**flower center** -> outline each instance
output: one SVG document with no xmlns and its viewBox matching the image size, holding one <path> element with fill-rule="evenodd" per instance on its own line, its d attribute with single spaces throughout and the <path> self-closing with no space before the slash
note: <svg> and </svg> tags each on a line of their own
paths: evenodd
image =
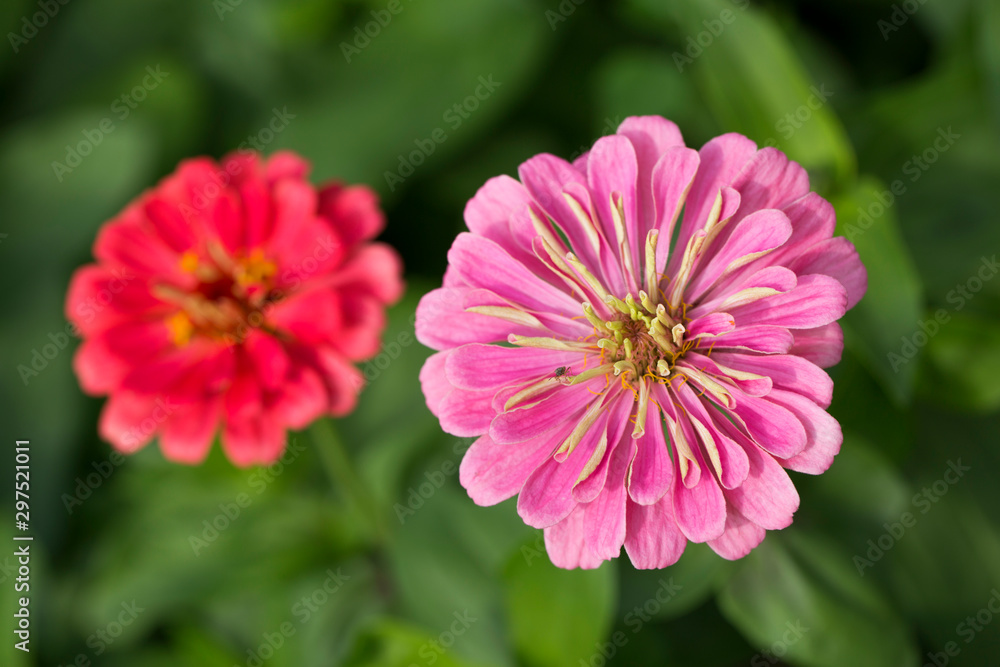
<svg viewBox="0 0 1000 667">
<path fill-rule="evenodd" d="M 648 376 L 655 380 L 667 380 L 673 372 L 674 365 L 696 342 L 684 340 L 686 329 L 683 322 L 688 321 L 682 309 L 667 308 L 662 305 L 653 305 L 646 293 L 641 291 L 638 301 L 629 293 L 624 300 L 608 297 L 608 304 L 614 308 L 615 314 L 611 319 L 602 321 L 598 318 L 589 304 L 584 304 L 584 313 L 594 323 L 598 338 L 597 344 L 601 349 L 603 362 L 613 364 L 617 375 L 625 376 L 622 380 L 632 380 Z"/>
<path fill-rule="evenodd" d="M 179 260 L 182 271 L 195 275 L 199 282 L 193 290 L 183 290 L 171 285 L 158 285 L 155 292 L 163 298 L 176 304 L 180 308 L 164 321 L 174 343 L 179 347 L 187 344 L 197 335 L 233 343 L 241 342 L 252 328 L 260 328 L 270 331 L 265 318 L 265 309 L 279 298 L 272 282 L 277 270 L 276 264 L 267 258 L 261 249 L 254 249 L 248 254 L 229 255 L 218 245 L 208 247 L 208 258 L 203 258 L 193 251 L 186 251 Z"/>
</svg>

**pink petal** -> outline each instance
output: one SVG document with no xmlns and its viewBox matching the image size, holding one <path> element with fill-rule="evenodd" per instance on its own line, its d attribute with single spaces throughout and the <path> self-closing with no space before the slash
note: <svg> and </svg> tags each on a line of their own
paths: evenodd
<svg viewBox="0 0 1000 667">
<path fill-rule="evenodd" d="M 464 305 L 468 288 L 439 288 L 424 295 L 419 302 L 416 313 L 416 339 L 426 346 L 436 350 L 443 350 L 469 343 L 489 343 L 506 341 L 510 333 L 527 336 L 540 335 L 535 329 L 513 324 L 507 321 L 487 315 L 466 312 Z"/>
<path fill-rule="evenodd" d="M 232 348 L 222 343 L 203 339 L 197 339 L 183 347 L 170 351 L 133 369 L 122 381 L 121 388 L 146 394 L 168 395 L 180 401 L 196 401 L 225 389 L 233 373 L 235 360 Z"/>
<path fill-rule="evenodd" d="M 346 357 L 353 360 L 368 360 L 378 354 L 382 347 L 381 334 L 387 323 L 384 305 L 372 296 L 353 290 L 344 290 L 340 293 L 341 319 L 343 325 L 333 342 L 336 348 Z"/>
<path fill-rule="evenodd" d="M 836 221 L 835 210 L 829 202 L 814 192 L 808 193 L 786 205 L 782 209 L 788 217 L 792 225 L 793 231 L 791 236 L 785 244 L 760 262 L 779 263 L 783 265 L 814 245 L 830 238 L 834 232 Z M 754 266 L 755 270 L 760 267 Z"/>
<path fill-rule="evenodd" d="M 648 408 L 644 434 L 637 439 L 638 448 L 635 458 L 632 462 L 628 479 L 628 490 L 630 498 L 637 504 L 646 506 L 658 503 L 673 485 L 673 466 L 668 452 L 663 423 L 659 410 L 655 404 L 651 404 Z"/>
<path fill-rule="evenodd" d="M 787 468 L 811 474 L 818 474 L 825 471 L 832 463 L 833 459 L 839 451 L 843 440 L 842 430 L 835 418 L 807 398 L 796 393 L 775 389 L 767 398 L 795 414 L 807 433 L 807 440 L 805 448 L 794 456 L 789 457 L 781 464 Z"/>
<path fill-rule="evenodd" d="M 764 356 L 722 352 L 715 355 L 714 359 L 725 366 L 769 377 L 776 388 L 785 389 L 799 393 L 823 407 L 828 407 L 832 399 L 833 382 L 828 374 L 812 362 L 794 355 L 770 355 Z"/>
<path fill-rule="evenodd" d="M 740 192 L 742 202 L 741 211 L 748 212 L 772 208 L 782 208 L 810 192 L 807 172 L 797 163 L 788 159 L 784 153 L 772 147 L 765 147 L 758 151 L 744 167 L 731 186 Z"/>
<path fill-rule="evenodd" d="M 518 497 L 517 506 L 519 515 L 528 525 L 538 528 L 551 526 L 561 521 L 569 515 L 578 504 L 573 498 L 572 490 L 586 465 L 593 455 L 606 430 L 607 416 L 606 411 L 585 434 L 570 454 L 561 463 L 553 457 L 543 462 L 527 479 Z"/>
<path fill-rule="evenodd" d="M 106 331 L 84 340 L 74 355 L 73 366 L 84 392 L 93 395 L 106 394 L 116 389 L 135 367 L 174 349 L 167 327 L 160 321 L 135 321 L 129 320 L 113 326 Z"/>
<path fill-rule="evenodd" d="M 285 180 L 281 180 L 275 186 L 272 193 L 272 201 L 274 208 L 274 228 L 267 246 L 268 253 L 280 259 L 283 267 L 291 267 L 314 255 L 318 248 L 316 240 L 329 231 L 328 226 L 316 216 L 318 196 L 314 188 L 308 182 Z"/>
<path fill-rule="evenodd" d="M 136 274 L 128 272 L 116 274 L 98 265 L 87 265 L 76 270 L 71 279 L 66 299 L 65 316 L 86 336 L 90 336 L 141 313 L 149 317 L 167 317 L 175 308 L 154 297 L 144 280 L 138 280 Z"/>
<path fill-rule="evenodd" d="M 845 288 L 837 281 L 829 276 L 819 275 L 805 275 L 799 277 L 798 284 L 795 288 L 788 292 L 764 298 L 746 305 L 730 308 L 729 312 L 735 317 L 738 327 L 749 324 L 764 325 L 774 325 L 792 329 L 806 329 L 825 325 L 842 317 L 846 311 L 847 295 Z"/>
<path fill-rule="evenodd" d="M 728 272 L 732 271 L 740 263 L 746 263 L 747 258 L 758 256 L 782 245 L 791 235 L 791 224 L 785 214 L 776 210 L 766 209 L 752 213 L 741 220 L 735 227 L 724 243 L 716 244 L 706 252 L 684 294 L 690 300 L 696 300 L 707 289 Z"/>
<path fill-rule="evenodd" d="M 302 429 L 327 411 L 329 397 L 322 379 L 317 371 L 307 366 L 293 364 L 292 369 L 281 389 L 279 402 L 272 408 L 284 424 L 293 429 Z"/>
<path fill-rule="evenodd" d="M 222 415 L 222 402 L 219 398 L 194 403 L 177 407 L 175 412 L 163 427 L 159 440 L 165 458 L 179 463 L 194 464 L 202 462 L 208 454 Z"/>
<path fill-rule="evenodd" d="M 766 531 L 761 527 L 746 519 L 734 509 L 730 507 L 727 514 L 725 530 L 721 536 L 708 542 L 709 546 L 718 554 L 728 560 L 737 560 L 745 556 L 763 541 Z"/>
<path fill-rule="evenodd" d="M 600 266 L 599 258 L 569 203 L 564 198 L 563 193 L 572 183 L 587 192 L 587 181 L 585 175 L 564 160 L 549 154 L 541 154 L 533 157 L 520 165 L 518 171 L 520 179 L 533 198 L 565 234 L 575 253 L 590 267 Z"/>
<path fill-rule="evenodd" d="M 853 244 L 844 237 L 835 237 L 817 243 L 788 264 L 789 268 L 801 275 L 808 274 L 824 274 L 837 279 L 847 290 L 847 309 L 852 308 L 863 296 L 867 289 L 867 272 Z"/>
<path fill-rule="evenodd" d="M 208 218 L 210 222 L 210 228 L 215 234 L 216 238 L 229 253 L 233 254 L 244 245 L 243 222 L 240 203 L 236 194 L 229 190 L 222 190 L 218 196 L 211 200 L 208 206 Z"/>
<path fill-rule="evenodd" d="M 716 426 L 712 416 L 716 411 L 711 403 L 706 405 L 703 398 L 697 396 L 688 382 L 677 391 L 681 404 L 685 408 L 688 418 L 701 424 L 712 438 L 712 443 L 718 452 L 721 474 L 717 473 L 718 480 L 724 489 L 732 489 L 743 483 L 749 473 L 749 463 L 744 450 Z M 702 446 L 707 452 L 707 444 L 703 435 L 699 434 Z"/>
<path fill-rule="evenodd" d="M 767 290 L 773 290 L 779 292 L 788 292 L 796 286 L 798 281 L 795 273 L 787 268 L 779 266 L 767 266 L 751 274 L 741 272 L 725 278 L 716 283 L 714 287 L 705 293 L 696 307 L 688 311 L 687 316 L 691 318 L 701 318 L 707 314 L 752 302 L 770 295 Z"/>
<path fill-rule="evenodd" d="M 627 533 L 624 545 L 629 558 L 637 569 L 662 569 L 677 562 L 685 549 L 688 540 L 680 530 L 674 517 L 671 494 L 666 494 L 658 501 L 651 505 L 640 505 L 629 501 L 626 513 Z"/>
<path fill-rule="evenodd" d="M 793 412 L 765 398 L 752 397 L 737 390 L 733 390 L 738 405 L 731 412 L 740 418 L 753 440 L 772 454 L 785 458 L 792 456 L 802 451 L 807 441 L 807 433 L 802 423 Z M 768 397 L 770 398 L 776 390 L 772 390 Z"/>
<path fill-rule="evenodd" d="M 742 349 L 769 354 L 777 354 L 789 352 L 795 340 L 793 334 L 785 327 L 766 325 L 751 325 L 740 327 L 707 340 L 709 346 L 714 342 L 714 348 L 719 349 L 727 348 Z"/>
<path fill-rule="evenodd" d="M 687 326 L 686 338 L 691 339 L 704 335 L 714 337 L 720 334 L 732 331 L 735 326 L 735 322 L 730 314 L 723 312 L 714 312 L 693 319 Z"/>
<path fill-rule="evenodd" d="M 460 233 L 448 253 L 449 262 L 466 282 L 473 286 L 483 288 L 530 309 L 566 315 L 575 315 L 580 309 L 580 303 L 551 284 L 543 281 L 529 271 L 495 243 L 484 238 L 467 233 Z"/>
<path fill-rule="evenodd" d="M 238 420 L 227 419 L 222 436 L 222 445 L 227 455 L 235 465 L 243 467 L 257 464 L 266 465 L 274 462 L 284 452 L 286 432 L 277 421 L 264 414 L 258 414 Z"/>
<path fill-rule="evenodd" d="M 282 346 L 275 338 L 258 330 L 252 330 L 244 343 L 243 348 L 254 369 L 257 379 L 266 390 L 273 391 L 280 389 L 284 385 L 290 366 L 289 359 Z"/>
<path fill-rule="evenodd" d="M 788 353 L 802 357 L 822 368 L 827 368 L 838 364 L 841 359 L 843 348 L 843 332 L 838 322 L 832 322 L 820 327 L 794 331 L 794 344 L 787 349 Z"/>
<path fill-rule="evenodd" d="M 334 343 L 340 334 L 343 325 L 341 303 L 338 295 L 334 290 L 320 289 L 294 293 L 271 305 L 266 314 L 266 319 L 279 330 L 293 336 L 297 341 L 308 344 Z"/>
<path fill-rule="evenodd" d="M 587 390 L 593 382 L 572 386 L 560 386 L 549 396 L 531 405 L 515 408 L 496 416 L 489 429 L 492 438 L 499 443 L 512 443 L 523 442 L 552 429 L 564 421 L 571 419 L 597 398 Z"/>
<path fill-rule="evenodd" d="M 141 281 L 154 276 L 161 281 L 181 286 L 188 286 L 192 284 L 191 276 L 180 271 L 179 256 L 159 238 L 142 227 L 127 211 L 116 220 L 104 226 L 99 233 L 94 245 L 94 255 L 103 266 L 112 271 L 135 273 Z"/>
<path fill-rule="evenodd" d="M 683 484 L 674 484 L 673 504 L 676 520 L 681 531 L 691 542 L 705 542 L 721 535 L 725 527 L 726 519 L 726 505 L 723 493 L 697 447 L 695 453 L 702 471 L 696 484 L 689 488 Z M 679 469 L 675 468 L 675 474 L 679 476 Z"/>
<path fill-rule="evenodd" d="M 771 390 L 773 386 L 772 380 L 766 376 L 758 378 L 739 378 L 733 377 L 722 367 L 731 368 L 724 365 L 720 359 L 721 353 L 717 353 L 710 357 L 698 352 L 708 352 L 701 347 L 696 351 L 688 352 L 677 364 L 681 367 L 692 367 L 733 383 L 743 392 L 754 397 L 766 396 Z"/>
<path fill-rule="evenodd" d="M 507 175 L 490 178 L 468 202 L 465 208 L 464 217 L 467 227 L 472 233 L 482 236 L 495 242 L 516 257 L 522 249 L 511 236 L 511 217 L 516 213 L 526 211 L 532 197 L 521 183 Z"/>
<path fill-rule="evenodd" d="M 461 437 L 477 437 L 487 432 L 496 414 L 492 404 L 495 391 L 473 391 L 455 388 L 442 399 L 438 406 L 438 415 L 443 431 Z"/>
<path fill-rule="evenodd" d="M 584 479 L 573 487 L 573 499 L 580 503 L 588 503 L 595 500 L 604 488 L 611 482 L 608 476 L 610 465 L 618 448 L 624 445 L 630 446 L 631 437 L 624 435 L 625 429 L 631 422 L 630 416 L 635 403 L 632 394 L 622 391 L 614 398 L 609 400 L 608 417 L 605 429 L 608 435 L 607 449 L 597 467 Z"/>
<path fill-rule="evenodd" d="M 319 191 L 317 207 L 318 212 L 333 228 L 347 247 L 373 238 L 381 232 L 385 225 L 385 218 L 380 207 L 377 194 L 364 185 L 344 186 L 337 184 L 330 184 Z"/>
<path fill-rule="evenodd" d="M 584 360 L 580 353 L 523 347 L 503 347 L 495 345 L 469 344 L 454 349 L 446 365 L 447 378 L 454 386 L 469 389 L 497 388 L 522 383 L 546 376 L 555 377 L 557 369 L 563 368 L 563 375 L 575 375 L 583 370 Z"/>
<path fill-rule="evenodd" d="M 339 287 L 354 290 L 361 290 L 371 295 L 383 304 L 393 304 L 401 298 L 404 290 L 404 283 L 401 278 L 403 267 L 398 253 L 388 245 L 380 243 L 369 243 L 354 251 L 342 266 L 338 267 L 333 278 L 327 280 L 327 284 L 334 284 Z"/>
<path fill-rule="evenodd" d="M 99 421 L 98 428 L 101 437 L 110 443 L 117 449 L 126 453 L 133 453 L 148 443 L 169 415 L 171 404 L 155 397 L 142 395 L 126 391 L 117 391 L 109 397 L 102 410 Z"/>
<path fill-rule="evenodd" d="M 792 523 L 793 515 L 799 506 L 799 496 L 790 478 L 778 462 L 768 454 L 749 441 L 744 441 L 743 447 L 750 462 L 749 474 L 741 486 L 725 492 L 728 500 L 741 514 L 765 529 L 773 530 L 785 528 Z"/>
<path fill-rule="evenodd" d="M 653 184 L 654 169 L 664 154 L 672 149 L 685 147 L 680 130 L 674 123 L 659 116 L 633 116 L 625 119 L 618 127 L 617 134 L 627 137 L 633 146 L 638 166 L 638 187 L 640 220 L 638 239 L 642 244 L 648 231 L 654 227 L 656 222 L 670 213 L 664 210 L 665 215 L 656 216 L 660 208 L 669 209 L 671 204 L 676 203 L 676 199 L 658 194 L 660 192 Z M 682 182 L 680 186 L 682 193 L 690 183 L 690 178 L 686 180 L 678 174 L 677 180 Z M 670 203 L 666 206 L 658 207 L 656 201 L 666 201 Z M 697 156 L 696 151 L 687 149 L 691 153 Z M 689 175 L 694 176 L 694 168 Z"/>
<path fill-rule="evenodd" d="M 320 345 L 316 350 L 316 358 L 330 398 L 329 413 L 334 416 L 342 416 L 351 412 L 356 405 L 359 392 L 364 385 L 364 378 L 358 369 L 335 350 Z"/>
<path fill-rule="evenodd" d="M 699 168 L 700 160 L 699 153 L 691 149 L 678 146 L 665 151 L 655 165 L 650 177 L 650 189 L 655 211 L 647 219 L 656 222 L 653 226 L 658 232 L 656 259 L 656 268 L 658 273 L 662 273 L 665 267 L 676 221 L 687 198 Z M 641 232 L 640 243 L 645 243 L 647 228 Z"/>
<path fill-rule="evenodd" d="M 618 243 L 612 216 L 612 196 L 620 197 L 624 216 L 623 222 L 627 239 L 626 252 L 631 253 L 632 265 L 639 268 L 639 226 L 638 215 L 639 205 L 637 191 L 638 165 L 635 150 L 631 141 L 623 135 L 612 135 L 599 138 L 591 149 L 587 167 L 588 183 L 594 198 L 594 204 L 601 222 L 604 234 L 613 249 L 617 249 Z"/>
<path fill-rule="evenodd" d="M 699 150 L 699 167 L 686 201 L 684 214 L 675 248 L 685 248 L 693 234 L 703 227 L 720 189 L 729 186 L 742 168 L 756 154 L 756 144 L 741 134 L 729 133 L 712 139 Z M 675 275 L 680 265 L 681 253 L 673 253 L 667 271 L 668 275 Z"/>
<path fill-rule="evenodd" d="M 603 559 L 618 558 L 626 536 L 626 505 L 628 496 L 625 485 L 626 474 L 636 449 L 636 442 L 627 436 L 614 450 L 612 454 L 605 486 L 593 501 L 584 505 L 585 538 L 593 554 Z"/>
<path fill-rule="evenodd" d="M 494 505 L 510 498 L 519 492 L 530 475 L 549 457 L 571 430 L 571 426 L 567 426 L 517 445 L 497 444 L 487 435 L 481 436 L 470 446 L 461 463 L 459 473 L 460 482 L 475 503 L 482 506 Z"/>
<path fill-rule="evenodd" d="M 552 563 L 558 567 L 566 569 L 573 569 L 578 567 L 584 569 L 594 569 L 602 564 L 603 560 L 594 554 L 586 544 L 585 535 L 585 520 L 583 508 L 579 506 L 563 520 L 555 525 L 545 528 L 544 536 L 547 552 Z"/>
<path fill-rule="evenodd" d="M 280 150 L 269 156 L 264 167 L 264 178 L 270 182 L 282 179 L 302 180 L 308 176 L 310 169 L 309 163 L 294 152 L 286 150 Z"/>
<path fill-rule="evenodd" d="M 453 387 L 446 377 L 445 367 L 448 356 L 453 353 L 451 349 L 431 355 L 424 363 L 419 374 L 422 391 L 429 409 L 436 416 L 440 415 L 440 406 L 446 396 L 452 391 Z"/>
<path fill-rule="evenodd" d="M 175 252 L 179 254 L 193 247 L 198 239 L 191 224 L 185 219 L 176 203 L 161 195 L 154 195 L 145 203 L 145 213 L 157 236 Z"/>
</svg>

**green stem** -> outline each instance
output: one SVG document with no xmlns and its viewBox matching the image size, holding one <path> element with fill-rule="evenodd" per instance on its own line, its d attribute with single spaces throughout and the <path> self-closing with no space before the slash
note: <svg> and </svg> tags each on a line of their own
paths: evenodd
<svg viewBox="0 0 1000 667">
<path fill-rule="evenodd" d="M 385 543 L 386 529 L 373 497 L 365 486 L 361 477 L 355 469 L 348 452 L 332 420 L 324 417 L 315 421 L 308 429 L 310 437 L 319 454 L 323 466 L 331 480 L 349 504 L 355 505 L 363 519 L 369 523 L 376 541 L 381 544 Z"/>
</svg>

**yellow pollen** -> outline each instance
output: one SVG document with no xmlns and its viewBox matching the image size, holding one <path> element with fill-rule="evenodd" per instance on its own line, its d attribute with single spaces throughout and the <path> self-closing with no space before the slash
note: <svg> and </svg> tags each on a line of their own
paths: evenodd
<svg viewBox="0 0 1000 667">
<path fill-rule="evenodd" d="M 181 270 L 188 273 L 194 273 L 197 269 L 199 265 L 199 257 L 194 251 L 188 250 L 182 254 L 179 262 Z"/>
<path fill-rule="evenodd" d="M 250 285 L 259 284 L 272 277 L 278 271 L 275 263 L 268 260 L 260 248 L 255 248 L 247 258 L 238 260 L 234 276 L 238 284 L 245 287 Z"/>
<path fill-rule="evenodd" d="M 170 332 L 171 338 L 176 345 L 180 347 L 186 345 L 190 340 L 194 331 L 194 326 L 189 316 L 184 311 L 179 311 L 166 320 L 166 324 Z"/>
</svg>

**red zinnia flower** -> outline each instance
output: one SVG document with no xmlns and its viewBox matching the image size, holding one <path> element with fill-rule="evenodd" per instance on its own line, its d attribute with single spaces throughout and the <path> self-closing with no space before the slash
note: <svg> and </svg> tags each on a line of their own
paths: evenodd
<svg viewBox="0 0 1000 667">
<path fill-rule="evenodd" d="M 102 229 L 93 247 L 97 263 L 80 268 L 72 278 L 65 311 L 84 339 L 73 365 L 86 393 L 110 396 L 100 417 L 99 432 L 118 449 L 132 453 L 157 435 L 166 458 L 191 464 L 203 460 L 221 424 L 223 449 L 236 465 L 272 462 L 284 451 L 286 429 L 302 428 L 323 414 L 342 415 L 352 410 L 363 380 L 351 362 L 376 354 L 385 322 L 384 308 L 402 295 L 401 263 L 394 249 L 368 241 L 382 230 L 385 220 L 371 189 L 332 183 L 318 190 L 307 182 L 308 164 L 292 153 L 279 153 L 265 160 L 253 153 L 241 152 L 225 158 L 220 166 L 206 157 L 186 161 L 156 187 L 136 199 Z"/>
</svg>

